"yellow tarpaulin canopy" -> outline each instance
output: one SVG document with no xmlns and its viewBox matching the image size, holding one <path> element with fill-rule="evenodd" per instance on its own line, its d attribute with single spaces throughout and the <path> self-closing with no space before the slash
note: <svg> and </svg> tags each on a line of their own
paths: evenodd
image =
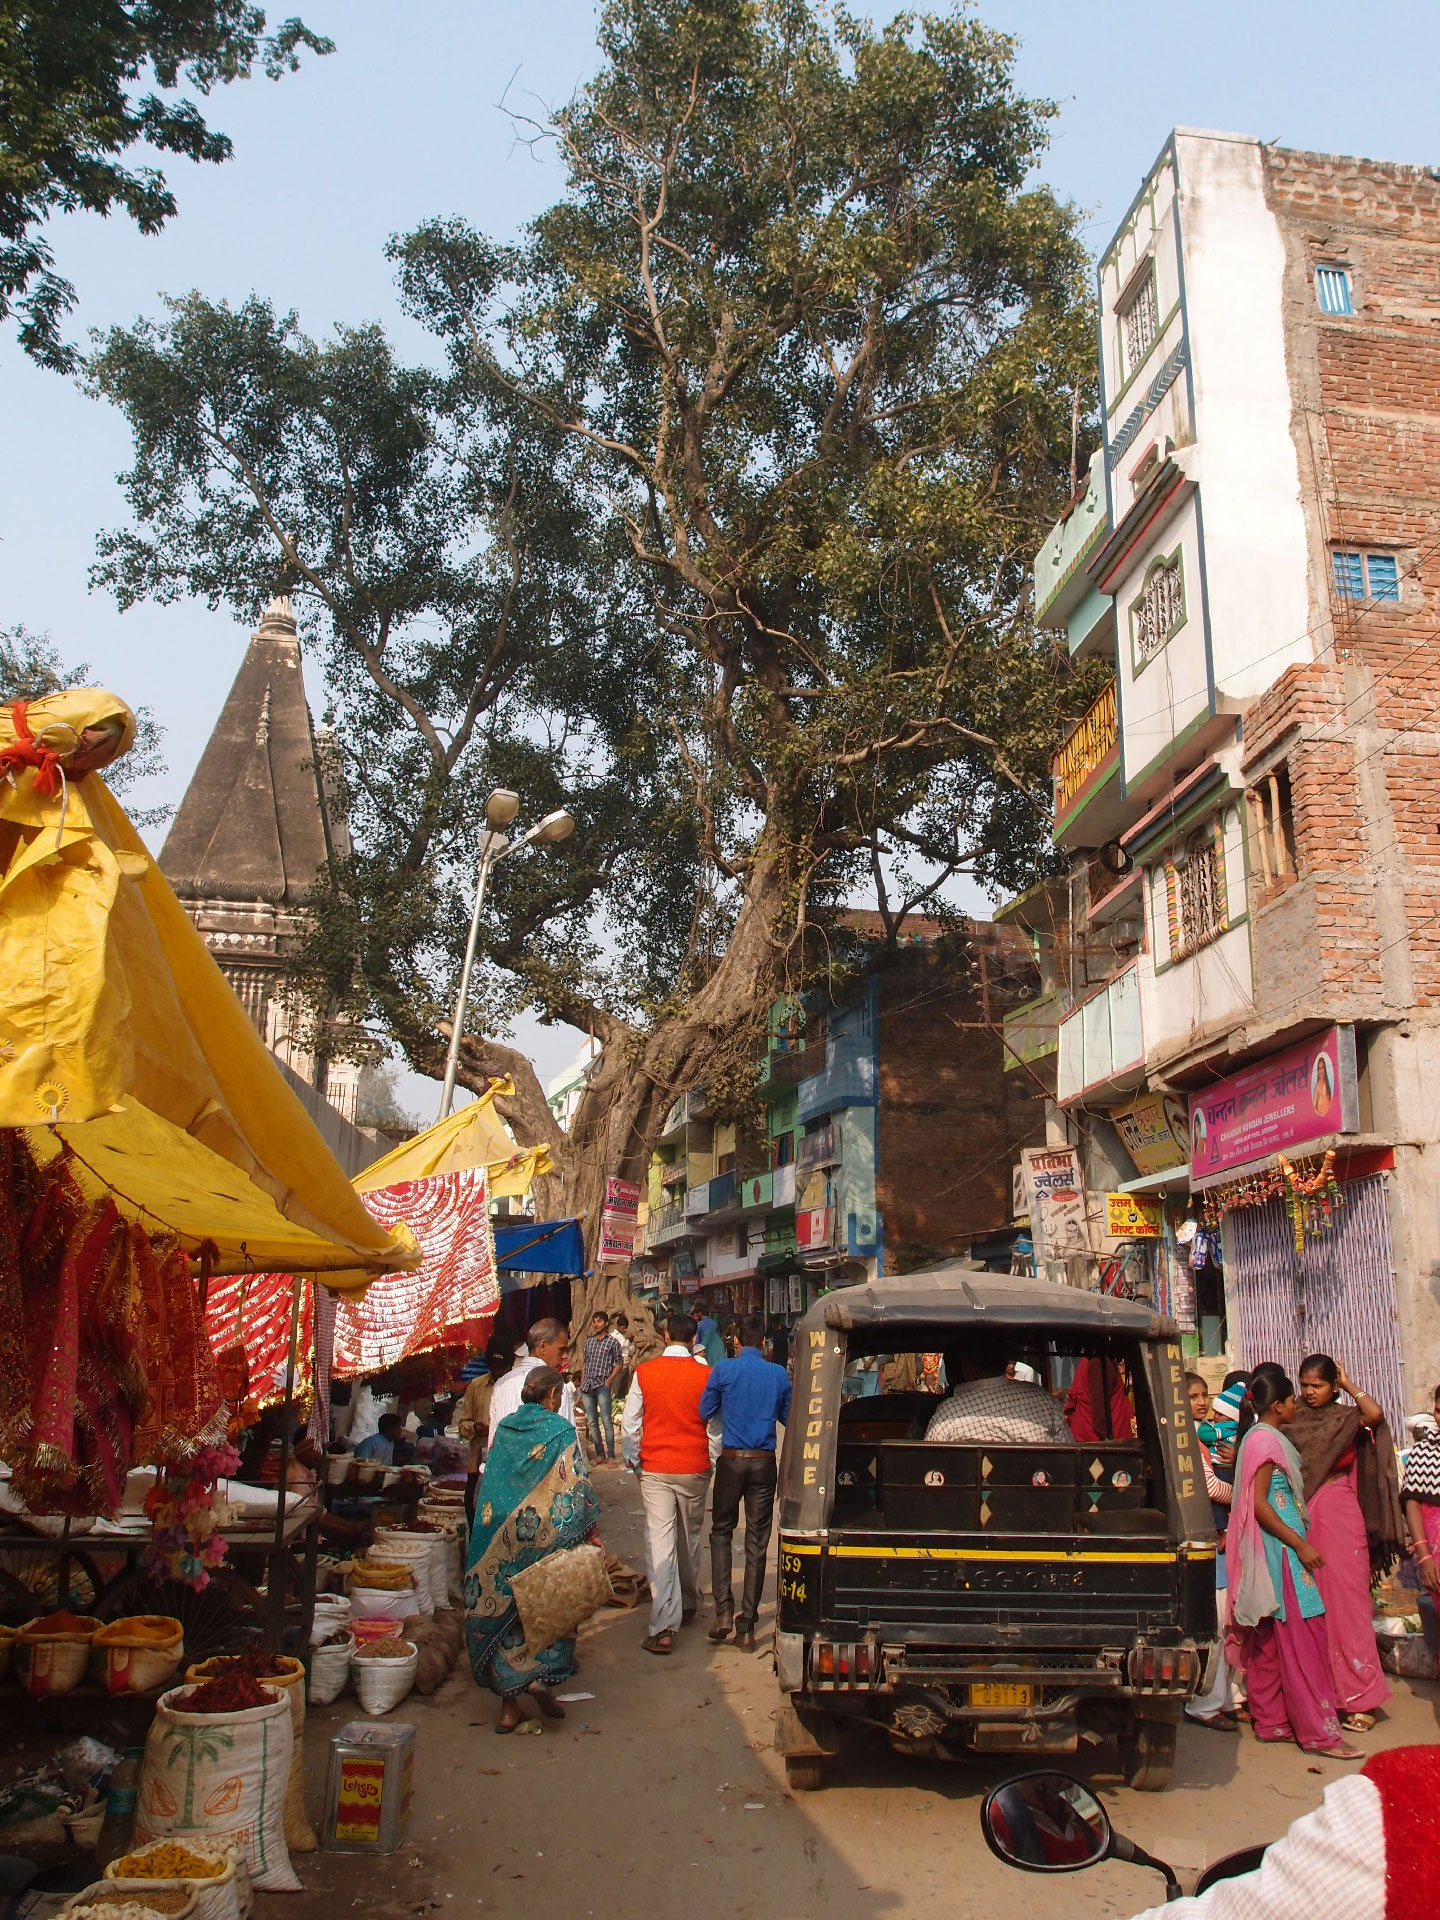
<svg viewBox="0 0 1440 1920">
<path fill-rule="evenodd" d="M 477 1100 L 445 1118 L 363 1170 L 353 1184 L 361 1195 L 390 1185 L 483 1166 L 487 1168 L 489 1196 L 524 1196 L 537 1176 L 554 1171 L 554 1163 L 548 1146 L 520 1150 L 511 1138 L 493 1104 L 497 1096 L 513 1096 L 515 1089 L 512 1080 L 494 1080 Z"/>
<path fill-rule="evenodd" d="M 23 710 L 0 708 L 0 1126 L 28 1128 L 36 1153 L 52 1152 L 57 1135 L 109 1186 L 122 1210 L 223 1249 L 219 1270 L 259 1268 L 321 1272 L 331 1285 L 364 1285 L 366 1273 L 415 1267 L 418 1252 L 372 1220 L 129 821 L 100 778 L 80 764 L 108 729 L 124 749 L 133 735 L 133 715 L 114 695 L 90 688 L 49 696 Z"/>
</svg>

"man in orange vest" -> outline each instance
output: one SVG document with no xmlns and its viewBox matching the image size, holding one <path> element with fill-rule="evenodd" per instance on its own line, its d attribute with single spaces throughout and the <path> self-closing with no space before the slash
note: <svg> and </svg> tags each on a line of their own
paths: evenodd
<svg viewBox="0 0 1440 1920">
<path fill-rule="evenodd" d="M 649 1632 L 642 1644 L 648 1653 L 670 1655 L 676 1629 L 694 1617 L 699 1607 L 698 1583 L 705 1502 L 718 1435 L 714 1443 L 698 1404 L 711 1370 L 691 1352 L 697 1325 L 690 1315 L 673 1314 L 666 1321 L 667 1344 L 660 1355 L 637 1366 L 626 1401 L 621 1430 L 622 1453 L 627 1464 L 641 1475 L 647 1571 L 652 1597 Z"/>
</svg>

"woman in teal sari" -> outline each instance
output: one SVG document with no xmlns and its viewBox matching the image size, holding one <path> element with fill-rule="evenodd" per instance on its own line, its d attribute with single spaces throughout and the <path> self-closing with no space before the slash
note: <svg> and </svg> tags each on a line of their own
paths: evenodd
<svg viewBox="0 0 1440 1920">
<path fill-rule="evenodd" d="M 503 1697 L 497 1732 L 509 1733 L 522 1721 L 518 1695 L 528 1690 L 548 1717 L 564 1718 L 548 1689 L 574 1671 L 574 1636 L 556 1642 L 532 1656 L 525 1653 L 525 1637 L 510 1583 L 512 1576 L 556 1551 L 576 1547 L 592 1538 L 602 1508 L 589 1478 L 575 1428 L 557 1414 L 564 1381 L 552 1368 L 535 1368 L 525 1380 L 521 1406 L 498 1424 L 488 1451 L 470 1539 L 464 1588 L 467 1646 L 475 1680 Z"/>
</svg>

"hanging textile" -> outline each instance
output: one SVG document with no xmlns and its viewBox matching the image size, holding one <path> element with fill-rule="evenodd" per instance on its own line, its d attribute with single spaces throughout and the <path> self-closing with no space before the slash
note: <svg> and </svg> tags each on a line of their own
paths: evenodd
<svg viewBox="0 0 1440 1920">
<path fill-rule="evenodd" d="M 260 1411 L 284 1401 L 292 1305 L 296 1285 L 302 1290 L 293 1400 L 302 1417 L 313 1389 L 313 1284 L 307 1276 L 298 1279 L 286 1274 L 260 1274 L 211 1280 L 206 1311 L 206 1329 L 231 1401 L 240 1416 L 240 1424 L 251 1424 Z"/>
<path fill-rule="evenodd" d="M 131 1465 L 176 1461 L 223 1432 L 221 1388 L 186 1256 L 174 1235 L 149 1233 L 122 1218 L 108 1194 L 64 1151 L 39 1164 L 23 1132 L 0 1128 L 0 1456 L 12 1467 L 16 1490 L 35 1513 L 114 1514 Z"/>
<path fill-rule="evenodd" d="M 407 1226 L 421 1249 L 421 1265 L 415 1272 L 380 1277 L 360 1299 L 337 1298 L 333 1371 L 340 1378 L 371 1374 L 406 1358 L 449 1346 L 471 1349 L 481 1345 L 499 1304 L 495 1251 L 489 1216 L 486 1168 L 480 1166 L 388 1186 L 362 1195 L 366 1207 L 381 1227 Z"/>
</svg>

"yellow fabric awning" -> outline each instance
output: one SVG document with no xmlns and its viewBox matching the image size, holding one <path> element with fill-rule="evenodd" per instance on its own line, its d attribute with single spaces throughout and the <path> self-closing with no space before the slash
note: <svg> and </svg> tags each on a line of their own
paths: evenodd
<svg viewBox="0 0 1440 1920">
<path fill-rule="evenodd" d="M 58 782 L 17 730 L 15 708 L 0 706 L 0 968 L 0 1126 L 26 1127 L 36 1145 L 56 1130 L 115 1195 L 195 1242 L 208 1238 L 255 1267 L 373 1272 L 415 1266 L 418 1254 L 372 1220 L 147 850 L 96 771 Z M 85 688 L 30 703 L 26 727 L 61 770 L 107 724 L 134 728 L 128 708 L 112 694 Z"/>
<path fill-rule="evenodd" d="M 495 1097 L 513 1096 L 516 1087 L 508 1078 L 493 1081 L 482 1095 L 364 1169 L 352 1184 L 362 1194 L 402 1182 L 483 1166 L 487 1167 L 489 1196 L 524 1196 L 537 1176 L 554 1170 L 554 1160 L 547 1145 L 525 1150 L 516 1146 L 494 1106 Z"/>
<path fill-rule="evenodd" d="M 86 1122 L 25 1130 L 38 1162 L 45 1165 L 65 1145 L 71 1149 L 81 1182 L 105 1188 L 123 1215 L 148 1228 L 174 1230 L 194 1253 L 207 1240 L 217 1249 L 210 1270 L 220 1275 L 253 1272 L 314 1273 L 338 1291 L 363 1291 L 375 1273 L 355 1268 L 355 1253 L 288 1220 L 270 1197 L 234 1165 L 132 1099 L 124 1099 L 116 1112 Z M 409 1232 L 397 1235 L 399 1253 L 419 1253 Z M 393 1265 L 413 1267 L 418 1259 L 401 1257 Z"/>
</svg>

